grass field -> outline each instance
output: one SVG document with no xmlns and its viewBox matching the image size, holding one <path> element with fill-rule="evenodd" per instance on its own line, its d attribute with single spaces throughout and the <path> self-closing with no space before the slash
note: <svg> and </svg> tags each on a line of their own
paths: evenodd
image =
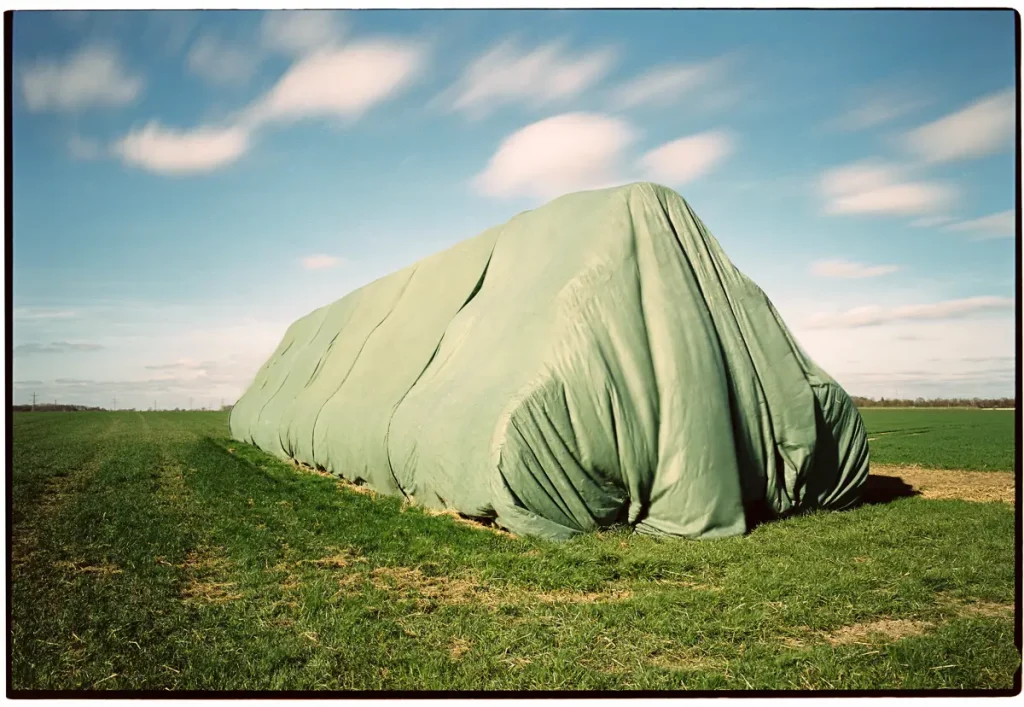
<svg viewBox="0 0 1024 707">
<path fill-rule="evenodd" d="M 926 468 L 972 470 L 1013 471 L 1014 449 L 1013 443 L 1015 411 L 1010 410 L 938 409 L 878 409 L 866 408 L 861 411 L 871 442 L 871 463 L 890 465 L 918 465 Z"/>
<path fill-rule="evenodd" d="M 225 413 L 21 413 L 14 417 L 10 661 L 14 689 L 405 689 L 790 689 L 1011 688 L 1021 659 L 1014 643 L 1014 511 L 1012 505 L 907 497 L 842 513 L 817 514 L 762 525 L 746 537 L 704 542 L 647 538 L 616 531 L 558 544 L 491 532 L 345 488 L 330 478 L 302 472 L 227 437 Z M 868 414 L 870 430 L 914 428 L 913 418 Z M 999 465 L 1012 456 L 1012 436 L 983 435 Z M 945 418 L 915 411 L 929 430 Z M 897 461 L 910 446 L 880 452 Z M 922 463 L 945 463 L 940 456 L 921 456 Z"/>
</svg>

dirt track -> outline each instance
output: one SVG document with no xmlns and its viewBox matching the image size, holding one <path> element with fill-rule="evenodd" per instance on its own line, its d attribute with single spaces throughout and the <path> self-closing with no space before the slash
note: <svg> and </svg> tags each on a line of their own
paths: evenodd
<svg viewBox="0 0 1024 707">
<path fill-rule="evenodd" d="M 919 495 L 924 498 L 941 499 L 958 499 L 980 502 L 998 501 L 1011 504 L 1015 502 L 1014 474 L 1010 472 L 991 472 L 923 469 L 919 467 L 903 466 L 876 466 L 872 465 L 868 484 L 877 487 L 898 479 L 911 488 L 897 495 Z"/>
</svg>

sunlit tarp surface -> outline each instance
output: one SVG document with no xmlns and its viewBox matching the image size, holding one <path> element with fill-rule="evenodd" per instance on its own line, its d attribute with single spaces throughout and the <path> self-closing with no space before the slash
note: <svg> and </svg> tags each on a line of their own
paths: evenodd
<svg viewBox="0 0 1024 707">
<path fill-rule="evenodd" d="M 358 290 L 296 321 L 231 413 L 232 435 L 278 456 L 314 466 L 388 494 L 405 495 L 421 505 L 489 518 L 516 533 L 556 538 L 627 522 L 641 532 L 705 538 L 742 534 L 750 527 L 752 508 L 773 516 L 813 508 L 843 508 L 856 502 L 868 472 L 868 446 L 861 418 L 844 391 L 800 350 L 764 293 L 732 265 L 715 240 L 678 193 L 642 182 L 613 189 L 567 195 Z"/>
</svg>

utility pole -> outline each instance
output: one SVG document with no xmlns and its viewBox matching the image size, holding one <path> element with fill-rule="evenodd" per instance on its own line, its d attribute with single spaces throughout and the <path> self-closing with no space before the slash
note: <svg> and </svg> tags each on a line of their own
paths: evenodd
<svg viewBox="0 0 1024 707">
<path fill-rule="evenodd" d="M 193 407 L 193 399 L 190 395 L 189 402 L 189 410 L 191 411 Z"/>
<path fill-rule="evenodd" d="M 113 402 L 113 409 L 116 410 L 117 408 L 117 401 L 116 397 L 114 397 Z"/>
<path fill-rule="evenodd" d="M 36 403 L 36 394 L 34 391 L 33 393 L 32 410 L 34 411 Z"/>
</svg>

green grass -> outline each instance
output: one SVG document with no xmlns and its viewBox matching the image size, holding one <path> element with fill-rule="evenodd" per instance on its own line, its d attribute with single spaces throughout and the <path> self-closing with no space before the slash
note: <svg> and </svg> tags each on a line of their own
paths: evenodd
<svg viewBox="0 0 1024 707">
<path fill-rule="evenodd" d="M 869 434 L 872 463 L 888 465 L 918 465 L 926 468 L 1001 471 L 1012 471 L 1014 467 L 1014 410 L 939 409 L 881 409 L 865 408 L 860 411 Z"/>
<path fill-rule="evenodd" d="M 760 526 L 747 537 L 701 542 L 606 533 L 559 544 L 501 535 L 339 487 L 332 478 L 305 473 L 227 438 L 224 413 L 16 413 L 13 440 L 13 542 L 10 663 L 13 689 L 459 690 L 1012 688 L 1021 657 L 1014 646 L 1014 512 L 1008 505 L 908 498 L 842 513 L 812 515 Z M 898 628 L 903 633 L 871 634 L 870 627 Z"/>
</svg>

